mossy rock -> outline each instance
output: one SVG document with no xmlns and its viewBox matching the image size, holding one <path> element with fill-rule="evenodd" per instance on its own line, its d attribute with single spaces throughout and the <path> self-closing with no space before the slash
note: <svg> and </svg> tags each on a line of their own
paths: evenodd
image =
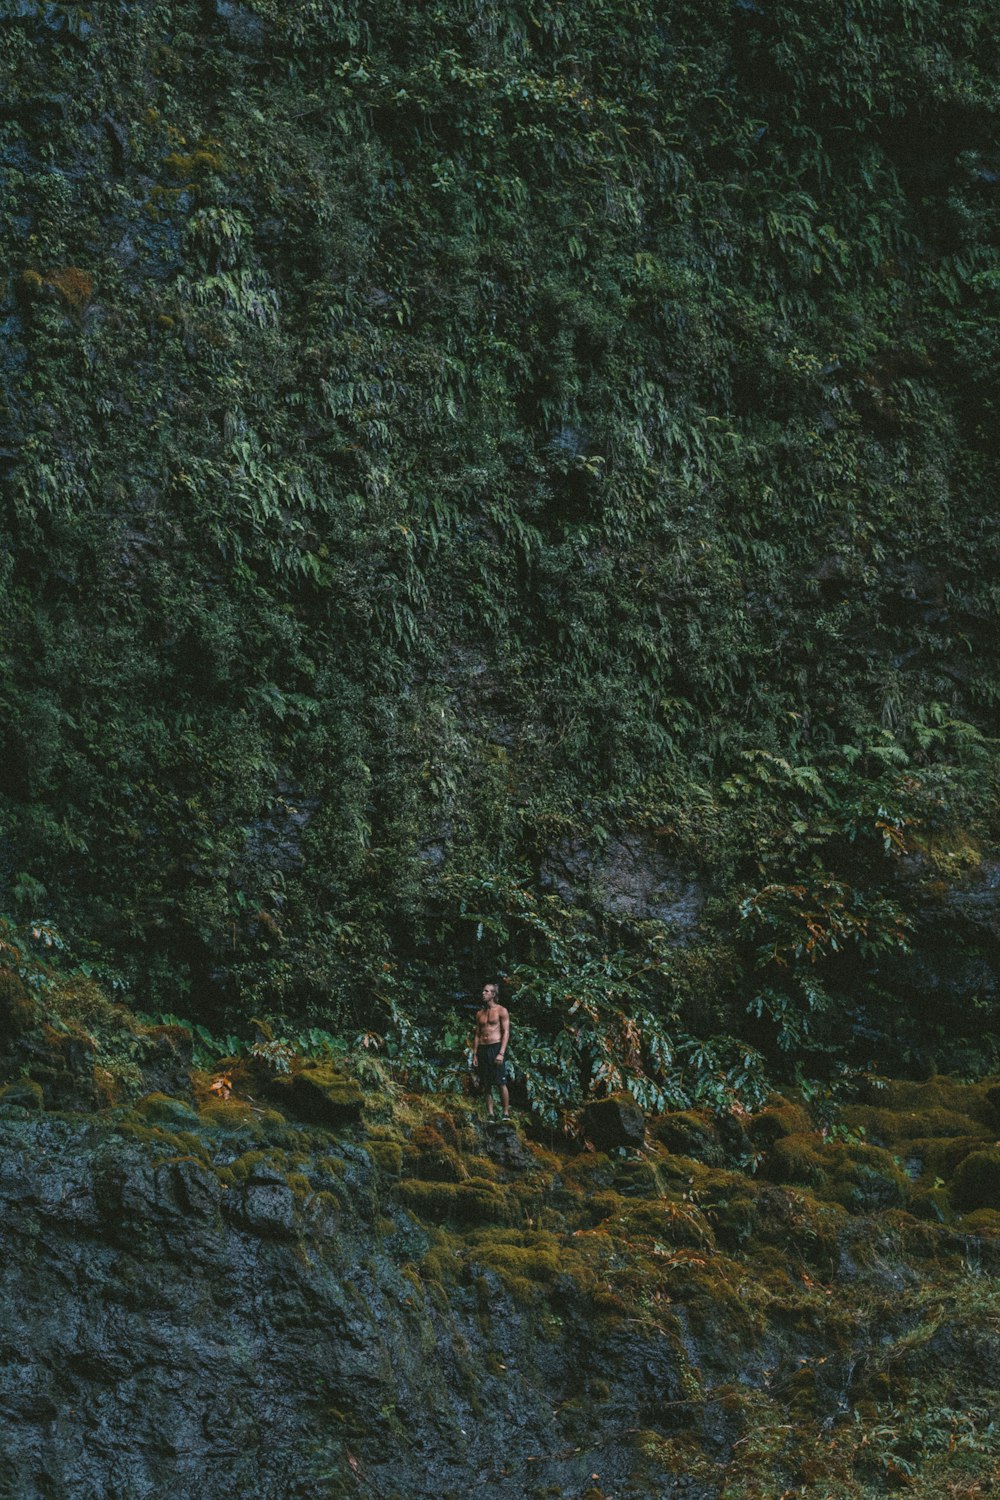
<svg viewBox="0 0 1000 1500">
<path fill-rule="evenodd" d="M 997 1112 L 993 1100 L 996 1083 L 988 1081 L 970 1083 L 945 1075 L 938 1075 L 928 1080 L 880 1079 L 870 1081 L 864 1091 L 864 1102 L 878 1108 L 924 1115 L 936 1110 L 967 1116 L 988 1129 L 996 1128 Z"/>
<path fill-rule="evenodd" d="M 914 1179 L 921 1179 L 923 1183 L 939 1179 L 950 1179 L 962 1161 L 972 1152 L 983 1148 L 986 1143 L 981 1135 L 945 1136 L 901 1142 L 898 1148 L 908 1174 Z"/>
<path fill-rule="evenodd" d="M 229 1165 L 228 1170 L 234 1182 L 241 1183 L 251 1179 L 257 1174 L 270 1180 L 285 1180 L 286 1176 L 285 1168 L 287 1164 L 279 1153 L 262 1150 L 252 1150 L 244 1153 Z"/>
<path fill-rule="evenodd" d="M 276 1078 L 269 1082 L 267 1091 L 270 1098 L 285 1112 L 308 1123 L 336 1127 L 356 1122 L 360 1117 L 365 1097 L 357 1081 L 332 1063 L 318 1062 L 301 1066 L 287 1078 Z"/>
<path fill-rule="evenodd" d="M 971 1152 L 959 1165 L 949 1186 L 949 1194 L 954 1207 L 965 1214 L 980 1209 L 1000 1209 L 1000 1146 L 994 1146 L 988 1149 Z"/>
<path fill-rule="evenodd" d="M 715 1201 L 705 1206 L 705 1214 L 713 1229 L 718 1243 L 725 1249 L 731 1251 L 740 1249 L 751 1240 L 758 1226 L 757 1194 L 744 1183 L 742 1190 L 720 1197 Z"/>
<path fill-rule="evenodd" d="M 840 1121 L 853 1131 L 864 1134 L 868 1140 L 893 1146 L 916 1139 L 924 1140 L 981 1134 L 978 1121 L 969 1115 L 935 1105 L 922 1109 L 890 1109 L 856 1105 L 843 1107 L 840 1114 Z"/>
<path fill-rule="evenodd" d="M 621 1195 L 615 1191 L 606 1190 L 589 1196 L 584 1200 L 585 1222 L 591 1227 L 618 1216 L 622 1209 L 624 1201 Z"/>
<path fill-rule="evenodd" d="M 658 1118 L 652 1128 L 653 1136 L 670 1152 L 695 1159 L 712 1166 L 722 1166 L 725 1161 L 725 1151 L 718 1128 L 710 1114 L 705 1111 L 688 1110 L 668 1113 Z"/>
<path fill-rule="evenodd" d="M 933 1187 L 914 1193 L 910 1206 L 911 1212 L 917 1217 L 932 1223 L 942 1224 L 951 1222 L 954 1215 L 947 1189 L 943 1187 Z"/>
<path fill-rule="evenodd" d="M 380 1172 L 394 1181 L 398 1181 L 401 1175 L 403 1156 L 402 1148 L 397 1141 L 377 1139 L 367 1141 L 367 1149 Z"/>
<path fill-rule="evenodd" d="M 662 1190 L 661 1180 L 653 1163 L 641 1160 L 628 1160 L 619 1163 L 614 1176 L 614 1189 L 624 1196 L 634 1198 L 647 1198 L 658 1197 Z"/>
<path fill-rule="evenodd" d="M 780 1139 L 788 1136 L 809 1134 L 813 1129 L 811 1120 L 804 1107 L 781 1096 L 774 1096 L 765 1108 L 747 1122 L 747 1132 L 754 1145 L 760 1149 L 767 1149 Z"/>
<path fill-rule="evenodd" d="M 470 1174 L 454 1146 L 447 1144 L 440 1132 L 434 1126 L 424 1125 L 414 1131 L 411 1147 L 405 1153 L 406 1176 L 428 1181 L 459 1182 L 468 1178 Z M 453 1130 L 452 1138 L 457 1139 Z"/>
<path fill-rule="evenodd" d="M 582 1125 L 585 1134 L 600 1151 L 607 1151 L 622 1148 L 637 1148 L 643 1146 L 645 1135 L 645 1119 L 642 1111 L 629 1093 L 618 1093 L 606 1099 L 594 1101 L 583 1110 Z"/>
<path fill-rule="evenodd" d="M 697 1206 L 688 1202 L 664 1199 L 654 1202 L 625 1205 L 617 1223 L 612 1227 L 612 1233 L 628 1238 L 634 1235 L 646 1236 L 665 1246 L 699 1248 L 713 1248 L 715 1242 L 714 1235 L 706 1217 Z"/>
<path fill-rule="evenodd" d="M 406 1154 L 406 1177 L 425 1181 L 459 1183 L 467 1179 L 470 1174 L 455 1151 L 443 1151 L 439 1153 L 416 1153 Z"/>
<path fill-rule="evenodd" d="M 484 1266 L 499 1273 L 503 1279 L 516 1285 L 525 1281 L 550 1286 L 569 1266 L 569 1259 L 562 1253 L 555 1237 L 545 1233 L 524 1236 L 519 1244 L 502 1235 L 487 1234 L 476 1235 L 471 1264 Z"/>
<path fill-rule="evenodd" d="M 765 1162 L 767 1176 L 780 1183 L 799 1183 L 812 1188 L 818 1197 L 839 1203 L 854 1214 L 904 1206 L 909 1198 L 909 1180 L 890 1153 L 879 1147 L 860 1143 L 824 1142 L 816 1131 L 790 1135 L 775 1142 Z"/>
<path fill-rule="evenodd" d="M 852 1213 L 869 1213 L 906 1206 L 909 1199 L 910 1187 L 908 1178 L 889 1152 L 878 1147 L 861 1144 L 845 1143 L 828 1148 L 831 1156 L 829 1190 L 825 1195 L 835 1202 L 839 1202 Z"/>
<path fill-rule="evenodd" d="M 961 1229 L 968 1231 L 1000 1235 L 1000 1209 L 984 1207 L 975 1210 L 963 1216 L 961 1223 Z"/>
<path fill-rule="evenodd" d="M 516 1215 L 516 1206 L 507 1191 L 483 1179 L 472 1178 L 465 1182 L 459 1183 L 414 1180 L 410 1179 L 401 1182 L 396 1190 L 399 1200 L 419 1218 L 431 1223 L 484 1224 L 509 1224 Z"/>
<path fill-rule="evenodd" d="M 138 1101 L 134 1107 L 136 1112 L 148 1121 L 170 1125 L 180 1128 L 190 1128 L 198 1123 L 198 1114 L 190 1105 L 179 1099 L 160 1093 L 151 1093 Z"/>
<path fill-rule="evenodd" d="M 200 1105 L 198 1113 L 200 1121 L 223 1134 L 235 1136 L 249 1134 L 256 1138 L 269 1134 L 284 1124 L 284 1117 L 275 1110 L 254 1108 L 248 1101 L 236 1098 L 222 1099 L 212 1096 Z"/>
<path fill-rule="evenodd" d="M 565 1162 L 560 1175 L 565 1186 L 572 1193 L 582 1193 L 588 1195 L 614 1188 L 617 1168 L 621 1162 L 614 1161 L 602 1152 L 585 1152 L 576 1158 Z"/>
<path fill-rule="evenodd" d="M 796 1183 L 817 1187 L 825 1183 L 828 1165 L 821 1153 L 822 1140 L 817 1130 L 807 1129 L 784 1134 L 774 1139 L 761 1169 L 769 1179 L 781 1183 Z"/>
<path fill-rule="evenodd" d="M 42 1110 L 44 1106 L 43 1092 L 41 1086 L 33 1079 L 25 1078 L 11 1082 L 0 1089 L 0 1106 L 14 1105 L 31 1110 Z"/>
</svg>

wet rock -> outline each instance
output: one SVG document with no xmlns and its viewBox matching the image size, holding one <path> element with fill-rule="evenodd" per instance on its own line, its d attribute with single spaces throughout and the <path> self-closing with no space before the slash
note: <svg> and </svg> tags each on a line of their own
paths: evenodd
<svg viewBox="0 0 1000 1500">
<path fill-rule="evenodd" d="M 531 1170 L 535 1165 L 534 1157 L 515 1129 L 499 1125 L 491 1128 L 487 1127 L 483 1143 L 485 1154 L 499 1166 L 508 1171 L 519 1173 Z"/>
<path fill-rule="evenodd" d="M 745 1437 L 753 1424 L 796 1422 L 796 1449 L 826 1454 L 822 1423 L 830 1412 L 864 1423 L 864 1402 L 881 1399 L 882 1369 L 927 1372 L 986 1409 L 997 1340 L 982 1318 L 996 1213 L 977 1209 L 964 1233 L 883 1211 L 857 1217 L 801 1188 L 769 1186 L 653 1148 L 641 1158 L 536 1150 L 531 1173 L 490 1144 L 462 1109 L 408 1102 L 405 1129 L 361 1143 L 316 1127 L 261 1116 L 253 1149 L 195 1118 L 184 1101 L 149 1095 L 136 1110 L 58 1116 L 0 1104 L 0 1492 L 22 1500 L 81 1500 L 85 1496 L 333 1500 L 362 1490 L 374 1500 L 460 1498 L 486 1486 L 499 1499 L 594 1493 L 634 1500 L 717 1500 L 745 1476 Z M 457 1154 L 469 1175 L 457 1182 L 397 1179 L 391 1144 Z M 906 1261 L 913 1249 L 945 1280 L 929 1321 L 926 1281 Z M 788 1488 L 765 1456 L 754 1455 L 761 1494 Z M 720 1210 L 739 1209 L 723 1240 Z M 605 1114 L 631 1101 L 602 1101 Z M 918 1384 L 910 1408 L 924 1411 Z"/>
<path fill-rule="evenodd" d="M 606 1099 L 593 1102 L 586 1107 L 583 1113 L 582 1123 L 585 1134 L 599 1150 L 604 1151 L 620 1148 L 637 1148 L 643 1146 L 645 1134 L 645 1121 L 643 1113 L 630 1094 L 619 1094 Z"/>
<path fill-rule="evenodd" d="M 214 9 L 215 14 L 227 32 L 232 42 L 249 50 L 256 50 L 262 46 L 265 36 L 265 24 L 263 18 L 233 0 L 215 0 Z"/>
<path fill-rule="evenodd" d="M 303 835 L 319 809 L 320 804 L 316 799 L 307 797 L 301 788 L 279 780 L 276 784 L 267 819 L 256 819 L 248 828 L 246 857 L 249 865 L 256 871 L 265 869 L 288 873 L 298 872 L 304 864 Z"/>
<path fill-rule="evenodd" d="M 97 1045 L 90 1036 L 56 1031 L 46 1024 L 40 1037 L 33 1039 L 25 1046 L 23 1055 L 31 1076 L 41 1085 L 46 1107 L 52 1109 L 85 1110 L 95 1108 L 100 1101 L 98 1082 L 95 1076 L 97 1061 Z"/>
<path fill-rule="evenodd" d="M 101 123 L 104 127 L 111 150 L 113 163 L 116 171 L 121 172 L 131 163 L 131 148 L 126 127 L 111 114 L 106 113 L 101 116 Z"/>
<path fill-rule="evenodd" d="M 191 1159 L 184 1159 L 174 1164 L 172 1171 L 172 1187 L 177 1202 L 184 1213 L 200 1217 L 213 1217 L 217 1211 L 222 1195 L 219 1179 L 205 1166 Z"/>
<path fill-rule="evenodd" d="M 257 1234 L 285 1238 L 296 1238 L 296 1224 L 295 1203 L 292 1191 L 284 1177 L 278 1170 L 260 1167 L 246 1183 L 239 1206 L 238 1217 L 243 1226 Z"/>
<path fill-rule="evenodd" d="M 979 868 L 975 878 L 949 891 L 946 900 L 948 906 L 976 928 L 993 938 L 1000 938 L 1000 864 L 985 861 Z"/>
</svg>

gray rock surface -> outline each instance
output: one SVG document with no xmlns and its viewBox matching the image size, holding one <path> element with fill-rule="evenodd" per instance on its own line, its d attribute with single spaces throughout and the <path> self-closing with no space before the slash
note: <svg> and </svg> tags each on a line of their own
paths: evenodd
<svg viewBox="0 0 1000 1500">
<path fill-rule="evenodd" d="M 699 882 L 676 866 L 649 836 L 627 832 L 592 847 L 577 839 L 564 840 L 549 851 L 540 868 L 541 883 L 569 904 L 593 907 L 616 917 L 661 922 L 679 939 L 691 937 L 697 930 L 705 897 Z"/>
</svg>

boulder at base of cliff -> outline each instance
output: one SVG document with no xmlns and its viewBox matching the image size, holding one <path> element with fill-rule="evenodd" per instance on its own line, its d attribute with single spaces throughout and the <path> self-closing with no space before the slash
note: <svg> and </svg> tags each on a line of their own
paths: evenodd
<svg viewBox="0 0 1000 1500">
<path fill-rule="evenodd" d="M 593 1102 L 584 1109 L 582 1122 L 585 1136 L 600 1150 L 605 1151 L 621 1147 L 634 1149 L 643 1146 L 645 1133 L 645 1120 L 641 1110 L 630 1094 L 620 1093 L 605 1099 Z"/>
<path fill-rule="evenodd" d="M 365 1096 L 357 1082 L 330 1062 L 306 1063 L 289 1076 L 276 1078 L 268 1083 L 267 1093 L 282 1111 L 308 1123 L 335 1126 L 347 1124 L 359 1119 Z"/>
</svg>

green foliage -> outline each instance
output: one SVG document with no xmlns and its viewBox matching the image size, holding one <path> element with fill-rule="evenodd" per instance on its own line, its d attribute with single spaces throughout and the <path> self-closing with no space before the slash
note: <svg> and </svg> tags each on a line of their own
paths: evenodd
<svg viewBox="0 0 1000 1500">
<path fill-rule="evenodd" d="M 4 21 L 10 109 L 0 123 L 4 202 L 5 507 L 0 518 L 0 881 L 19 920 L 48 910 L 85 960 L 120 972 L 145 1010 L 176 1012 L 230 1042 L 261 1012 L 279 1017 L 281 1035 L 376 1036 L 415 1069 L 455 1068 L 455 1007 L 491 966 L 516 980 L 527 1088 L 543 1114 L 623 1083 L 646 1105 L 759 1089 L 767 1067 L 915 1057 L 929 1046 L 973 1062 L 996 1023 L 989 985 L 941 994 L 936 967 L 993 963 L 981 933 L 941 913 L 940 882 L 972 881 L 996 843 L 997 411 L 996 15 L 984 4 L 753 6 L 633 3 L 396 6 L 254 0 L 235 22 L 188 1 L 114 10 L 22 5 Z M 578 889 L 554 907 L 542 870 L 567 840 L 594 852 L 624 833 L 649 839 L 706 898 L 695 935 Z"/>
</svg>

